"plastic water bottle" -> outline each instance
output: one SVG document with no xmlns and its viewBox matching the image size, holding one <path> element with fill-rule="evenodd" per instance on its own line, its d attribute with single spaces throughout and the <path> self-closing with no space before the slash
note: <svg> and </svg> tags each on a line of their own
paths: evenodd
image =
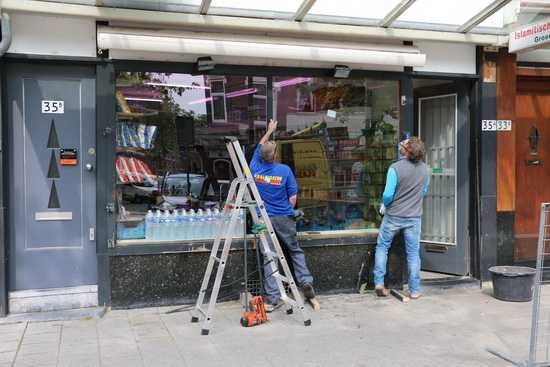
<svg viewBox="0 0 550 367">
<path fill-rule="evenodd" d="M 179 226 L 179 211 L 177 210 L 173 210 L 172 214 L 170 215 L 170 219 L 171 221 L 169 226 L 170 228 L 169 232 L 170 240 L 177 240 L 179 236 L 178 232 Z"/>
<path fill-rule="evenodd" d="M 205 217 L 204 234 L 204 238 L 205 238 L 209 239 L 214 238 L 213 231 L 213 213 L 211 209 L 207 208 L 205 211 Z"/>
<path fill-rule="evenodd" d="M 205 219 L 204 212 L 200 207 L 197 211 L 196 219 L 197 224 L 196 225 L 196 238 L 199 239 L 203 239 L 204 237 L 204 233 Z"/>
<path fill-rule="evenodd" d="M 187 239 L 188 233 L 188 227 L 189 219 L 187 213 L 185 209 L 182 209 L 179 217 L 178 226 L 178 238 L 181 239 Z"/>
<path fill-rule="evenodd" d="M 245 214 L 244 209 L 239 209 L 238 214 L 237 222 L 236 227 L 237 225 L 236 231 L 237 235 L 235 236 L 240 238 L 245 236 L 245 227 L 244 229 L 245 221 Z"/>
<path fill-rule="evenodd" d="M 162 240 L 166 240 L 164 241 L 171 239 L 170 237 L 171 223 L 171 218 L 170 214 L 168 210 L 165 210 L 162 216 L 161 217 L 160 234 L 159 239 Z"/>
<path fill-rule="evenodd" d="M 219 228 L 221 221 L 221 214 L 219 210 L 220 209 L 215 208 L 213 211 L 212 217 L 213 219 L 212 223 L 213 237 L 214 238 L 217 236 Z"/>
<path fill-rule="evenodd" d="M 146 240 L 151 241 L 155 240 L 154 239 L 155 222 L 154 215 L 152 211 L 153 210 L 148 210 L 148 211 L 145 217 L 146 229 Z"/>
<path fill-rule="evenodd" d="M 226 218 L 225 224 L 221 224 L 224 225 L 223 237 L 226 238 L 228 233 L 229 225 L 230 227 L 231 217 L 231 213 L 234 211 L 231 209 L 226 209 L 228 212 L 228 214 Z"/>
<path fill-rule="evenodd" d="M 188 222 L 187 229 L 188 233 L 187 238 L 192 240 L 196 238 L 196 214 L 194 210 L 190 208 L 188 215 Z"/>
<path fill-rule="evenodd" d="M 161 230 L 161 224 L 162 218 L 161 214 L 162 214 L 160 210 L 157 210 L 154 214 L 154 228 L 152 232 L 153 232 L 153 240 L 156 241 L 160 240 Z"/>
</svg>

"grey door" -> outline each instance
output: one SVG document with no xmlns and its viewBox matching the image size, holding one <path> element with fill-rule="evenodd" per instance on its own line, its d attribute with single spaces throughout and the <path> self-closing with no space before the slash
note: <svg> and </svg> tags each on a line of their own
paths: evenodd
<svg viewBox="0 0 550 367">
<path fill-rule="evenodd" d="M 94 69 L 90 67 L 34 65 L 8 65 L 8 95 L 9 173 L 9 212 L 8 225 L 10 246 L 9 283 L 10 290 L 40 289 L 97 284 L 97 267 L 95 233 L 96 178 L 95 173 L 95 92 Z"/>
<path fill-rule="evenodd" d="M 468 271 L 468 229 L 467 225 L 468 213 L 468 135 L 467 131 L 469 110 L 466 83 L 454 83 L 415 91 L 415 97 L 417 104 L 420 137 L 426 144 L 426 163 L 430 169 L 430 183 L 426 197 L 424 198 L 421 240 L 421 257 L 423 270 L 459 275 L 466 275 Z"/>
</svg>

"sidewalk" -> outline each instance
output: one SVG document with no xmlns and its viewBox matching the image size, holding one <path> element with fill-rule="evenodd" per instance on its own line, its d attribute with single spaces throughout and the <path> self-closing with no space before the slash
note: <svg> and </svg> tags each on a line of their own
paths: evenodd
<svg viewBox="0 0 550 367">
<path fill-rule="evenodd" d="M 331 366 L 513 366 L 513 364 L 486 351 L 489 348 L 524 363 L 528 358 L 530 337 L 532 302 L 506 302 L 494 299 L 491 288 L 470 287 L 445 289 L 426 290 L 422 298 L 404 303 L 392 296 L 379 299 L 374 293 L 319 296 L 322 309 L 315 311 L 307 307 L 313 324 L 306 327 L 297 309 L 290 315 L 281 309 L 267 315 L 271 322 L 250 328 L 241 327 L 239 321 L 244 309 L 239 302 L 218 303 L 213 317 L 209 335 L 201 335 L 203 317 L 196 323 L 191 323 L 191 309 L 167 314 L 179 307 L 165 307 L 107 311 L 103 317 L 86 317 L 74 320 L 39 322 L 10 322 L 9 318 L 0 321 L 0 366 L 117 366 L 131 367 L 138 366 Z"/>
</svg>

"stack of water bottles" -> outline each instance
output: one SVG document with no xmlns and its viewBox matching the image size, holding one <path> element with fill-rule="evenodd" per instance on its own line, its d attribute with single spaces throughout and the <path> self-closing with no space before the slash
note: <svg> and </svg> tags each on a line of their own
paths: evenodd
<svg viewBox="0 0 550 367">
<path fill-rule="evenodd" d="M 215 239 L 222 219 L 221 213 L 218 208 L 212 209 L 209 208 L 205 210 L 199 209 L 196 211 L 192 209 L 188 211 L 184 210 L 163 211 L 159 210 L 153 211 L 149 210 L 146 215 L 146 240 L 151 241 L 194 240 L 207 239 Z M 239 209 L 236 226 L 233 232 L 233 237 L 243 237 L 244 233 L 244 209 Z M 225 238 L 231 218 L 232 211 L 230 211 L 230 215 L 228 215 L 223 234 Z"/>
</svg>

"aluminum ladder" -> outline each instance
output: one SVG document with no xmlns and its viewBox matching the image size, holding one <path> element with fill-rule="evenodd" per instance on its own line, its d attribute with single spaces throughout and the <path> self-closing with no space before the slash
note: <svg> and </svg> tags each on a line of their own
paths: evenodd
<svg viewBox="0 0 550 367">
<path fill-rule="evenodd" d="M 206 317 L 202 329 L 202 335 L 208 335 L 211 326 L 212 318 L 229 252 L 240 208 L 248 209 L 255 224 L 259 224 L 260 220 L 256 209 L 258 209 L 266 227 L 259 235 L 261 246 L 267 257 L 271 271 L 270 275 L 275 277 L 287 314 L 293 314 L 292 306 L 298 307 L 301 313 L 305 327 L 312 324 L 291 272 L 287 261 L 273 228 L 238 140 L 231 135 L 223 138 L 235 169 L 237 177 L 232 181 L 225 205 L 222 212 L 222 216 L 213 245 L 195 308 L 192 314 L 191 322 L 199 322 L 199 313 Z M 203 309 L 205 296 L 208 290 L 208 285 L 215 265 L 217 265 L 216 275 L 211 291 L 207 309 Z M 228 217 L 231 212 L 231 218 L 221 253 L 219 256 L 219 249 Z M 275 251 L 271 251 L 266 237 L 270 235 Z M 292 294 L 292 298 L 288 295 L 283 283 L 288 285 Z M 276 257 L 284 273 L 280 272 L 274 260 Z"/>
</svg>

